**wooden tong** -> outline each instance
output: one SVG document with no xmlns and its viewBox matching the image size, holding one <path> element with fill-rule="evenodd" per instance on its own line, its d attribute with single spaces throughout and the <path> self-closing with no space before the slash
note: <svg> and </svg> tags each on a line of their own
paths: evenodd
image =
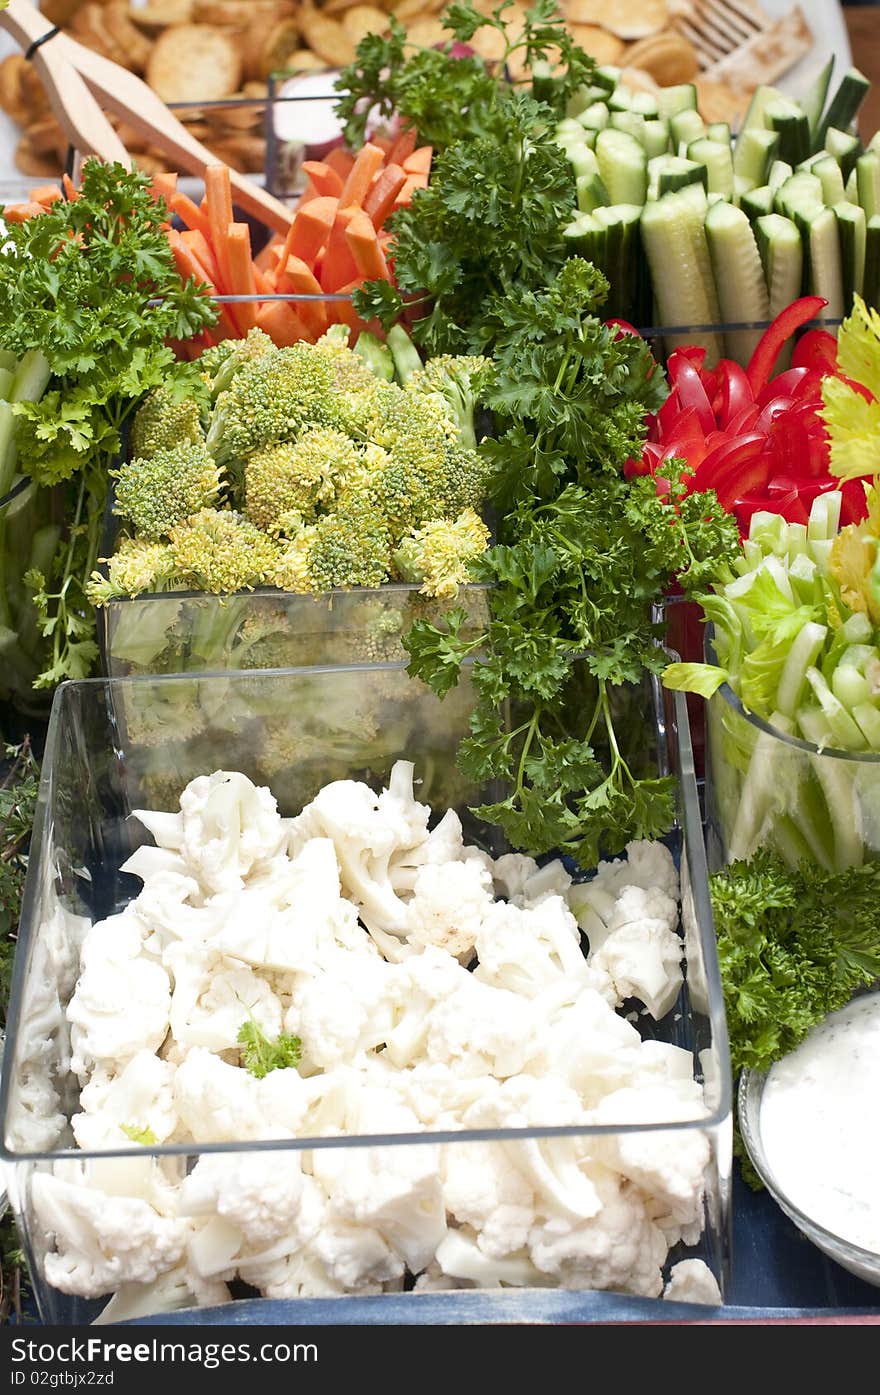
<svg viewBox="0 0 880 1395">
<path fill-rule="evenodd" d="M 207 165 L 219 163 L 211 151 L 194 138 L 146 83 L 115 63 L 60 32 L 26 0 L 10 0 L 7 9 L 0 11 L 0 27 L 9 31 L 33 61 L 42 80 L 53 111 L 74 146 L 84 154 L 130 165 L 129 155 L 104 114 L 102 107 L 116 114 L 168 155 L 172 166 L 203 177 Z M 292 222 L 293 211 L 237 171 L 229 170 L 234 203 L 275 230 L 285 234 Z"/>
</svg>

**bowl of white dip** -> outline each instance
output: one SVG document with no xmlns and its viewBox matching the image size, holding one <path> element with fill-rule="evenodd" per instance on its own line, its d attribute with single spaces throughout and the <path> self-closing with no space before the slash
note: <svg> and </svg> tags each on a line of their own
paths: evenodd
<svg viewBox="0 0 880 1395">
<path fill-rule="evenodd" d="M 812 1029 L 800 1046 L 772 1066 L 768 1072 L 742 1071 L 739 1084 L 738 1111 L 742 1138 L 757 1173 L 782 1210 L 809 1239 L 835 1261 L 867 1282 L 880 1286 L 880 990 L 857 993 L 845 1007 L 829 1015 Z"/>
</svg>

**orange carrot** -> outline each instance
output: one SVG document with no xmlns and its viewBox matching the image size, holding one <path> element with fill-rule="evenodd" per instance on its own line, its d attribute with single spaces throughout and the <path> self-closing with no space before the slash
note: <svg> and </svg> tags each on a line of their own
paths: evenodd
<svg viewBox="0 0 880 1395">
<path fill-rule="evenodd" d="M 368 193 L 374 176 L 385 163 L 385 155 L 382 150 L 368 142 L 359 151 L 349 174 L 345 180 L 339 198 L 340 207 L 345 208 L 362 204 Z"/>
<path fill-rule="evenodd" d="M 227 228 L 226 239 L 226 259 L 228 270 L 230 294 L 237 295 L 256 295 L 253 261 L 251 255 L 250 229 L 246 223 L 230 222 Z M 240 302 L 233 307 L 234 318 L 248 329 L 256 325 L 256 307 L 254 302 Z"/>
<path fill-rule="evenodd" d="M 371 137 L 371 143 L 379 147 L 384 152 L 387 157 L 395 142 L 394 138 L 373 134 Z"/>
<path fill-rule="evenodd" d="M 212 248 L 202 232 L 195 230 L 187 230 L 179 234 L 182 240 L 206 271 L 212 283 L 216 284 L 219 274 L 218 264 Z"/>
<path fill-rule="evenodd" d="M 216 296 L 217 290 L 205 268 L 198 260 L 192 251 L 182 240 L 182 235 L 173 229 L 168 229 L 166 233 L 179 275 L 185 281 L 194 276 L 197 283 L 205 283 L 208 295 Z M 216 338 L 220 339 L 240 337 L 240 331 L 235 321 L 231 318 L 225 305 L 218 306 L 219 313 L 218 322 L 213 331 Z"/>
<path fill-rule="evenodd" d="M 358 277 L 358 269 L 345 235 L 348 226 L 355 213 L 362 211 L 353 206 L 339 209 L 322 258 L 319 277 L 324 292 L 335 293 L 344 284 Z"/>
<path fill-rule="evenodd" d="M 363 209 L 371 218 L 375 227 L 379 229 L 394 206 L 394 202 L 407 177 L 405 172 L 401 166 L 392 163 L 386 165 L 376 178 L 363 204 Z"/>
<path fill-rule="evenodd" d="M 151 178 L 151 191 L 153 200 L 157 202 L 160 198 L 164 198 L 166 204 L 170 206 L 170 199 L 175 192 L 178 178 L 177 172 L 158 172 Z"/>
<path fill-rule="evenodd" d="M 422 174 L 414 174 L 406 176 L 406 181 L 395 198 L 394 207 L 409 205 L 412 200 L 412 195 L 416 189 L 427 187 L 428 177 Z"/>
<path fill-rule="evenodd" d="M 2 217 L 8 223 L 22 223 L 43 214 L 48 210 L 41 204 L 36 202 L 22 202 L 6 205 L 3 209 Z"/>
<path fill-rule="evenodd" d="M 46 184 L 33 187 L 29 192 L 29 200 L 34 203 L 47 207 L 63 198 L 62 192 L 58 186 L 54 184 Z"/>
<path fill-rule="evenodd" d="M 289 257 L 284 270 L 277 280 L 277 290 L 282 293 L 313 295 L 321 296 L 322 287 L 306 263 L 297 257 Z M 296 304 L 295 309 L 305 326 L 313 332 L 317 339 L 327 327 L 328 320 L 326 304 L 320 301 L 303 301 Z"/>
<path fill-rule="evenodd" d="M 276 287 L 276 278 L 274 272 L 266 272 L 262 270 L 254 264 L 253 271 L 254 281 L 257 293 L 267 294 L 271 294 L 275 293 Z"/>
<path fill-rule="evenodd" d="M 382 326 L 376 318 L 366 322 L 359 317 L 350 300 L 330 302 L 328 306 L 328 313 L 332 321 L 349 325 L 353 332 L 352 346 L 360 332 L 368 331 L 379 337 L 383 336 Z M 354 291 L 361 288 L 362 283 L 359 278 L 352 281 L 340 287 L 338 292 L 349 295 Z"/>
<path fill-rule="evenodd" d="M 336 146 L 325 155 L 323 162 L 340 175 L 343 182 L 353 166 L 355 157 L 352 153 L 341 146 Z"/>
<path fill-rule="evenodd" d="M 254 258 L 255 266 L 261 270 L 273 269 L 277 264 L 283 252 L 284 240 L 279 234 L 274 234 Z"/>
<path fill-rule="evenodd" d="M 284 246 L 281 261 L 284 266 L 289 256 L 298 256 L 308 264 L 313 264 L 318 254 L 329 239 L 339 207 L 338 200 L 327 195 L 313 199 L 306 207 L 299 207 L 288 232 Z"/>
<path fill-rule="evenodd" d="M 210 221 L 202 211 L 188 196 L 181 192 L 174 192 L 169 201 L 169 205 L 172 211 L 177 214 L 186 227 L 191 230 L 200 232 L 209 243 L 211 239 L 211 228 Z"/>
<path fill-rule="evenodd" d="M 230 174 L 229 167 L 221 163 L 206 165 L 204 177 L 207 205 L 206 211 L 210 224 L 211 234 L 210 238 L 220 270 L 220 279 L 224 292 L 229 290 L 229 276 L 227 234 L 234 217 L 232 208 Z"/>
<path fill-rule="evenodd" d="M 256 323 L 273 341 L 279 347 L 289 346 L 305 339 L 312 343 L 313 338 L 296 312 L 289 303 L 282 301 L 270 301 L 261 306 L 257 314 Z"/>
<path fill-rule="evenodd" d="M 390 280 L 387 264 L 378 242 L 376 230 L 370 217 L 362 210 L 357 210 L 349 222 L 344 234 L 359 274 L 365 280 Z"/>
<path fill-rule="evenodd" d="M 402 165 L 407 158 L 411 155 L 416 147 L 417 133 L 414 128 L 407 128 L 398 137 L 388 154 L 388 163 L 397 163 Z"/>
<path fill-rule="evenodd" d="M 68 201 L 76 201 L 79 197 L 79 193 L 69 175 L 66 172 L 62 174 L 62 186 L 64 194 Z"/>
<path fill-rule="evenodd" d="M 305 161 L 302 168 L 309 178 L 312 186 L 319 195 L 338 197 L 342 193 L 343 181 L 338 172 L 324 162 L 314 161 Z"/>
<path fill-rule="evenodd" d="M 417 147 L 402 163 L 403 168 L 407 174 L 414 174 L 418 173 L 429 174 L 430 172 L 433 153 L 433 147 L 429 145 Z"/>
</svg>

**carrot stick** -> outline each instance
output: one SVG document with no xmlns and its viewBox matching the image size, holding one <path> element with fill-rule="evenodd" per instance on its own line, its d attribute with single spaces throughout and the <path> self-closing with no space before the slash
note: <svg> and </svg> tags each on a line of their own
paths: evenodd
<svg viewBox="0 0 880 1395">
<path fill-rule="evenodd" d="M 273 269 L 277 264 L 283 252 L 284 244 L 284 238 L 276 234 L 264 246 L 254 259 L 255 266 L 263 271 Z"/>
<path fill-rule="evenodd" d="M 340 286 L 357 278 L 358 269 L 345 235 L 348 226 L 355 213 L 361 211 L 355 207 L 339 208 L 322 258 L 319 277 L 324 292 L 332 293 L 337 292 Z"/>
<path fill-rule="evenodd" d="M 272 301 L 266 303 L 259 308 L 256 319 L 257 326 L 267 334 L 278 347 L 288 346 L 304 340 L 313 341 L 313 336 L 309 333 L 300 317 L 289 303 L 282 301 Z"/>
<path fill-rule="evenodd" d="M 151 178 L 151 189 L 153 200 L 157 203 L 160 198 L 164 198 L 166 204 L 170 206 L 170 199 L 175 192 L 178 178 L 177 172 L 158 172 Z"/>
<path fill-rule="evenodd" d="M 288 231 L 281 260 L 283 266 L 291 255 L 299 257 L 309 265 L 313 264 L 318 254 L 328 241 L 339 209 L 338 199 L 327 196 L 321 196 L 314 199 L 304 208 L 300 205 Z"/>
<path fill-rule="evenodd" d="M 385 163 L 385 153 L 378 147 L 368 142 L 358 152 L 351 170 L 344 182 L 339 198 L 340 207 L 345 208 L 355 205 L 361 206 L 367 195 L 374 176 Z"/>
<path fill-rule="evenodd" d="M 395 142 L 394 138 L 390 137 L 373 134 L 371 137 L 371 143 L 379 147 L 384 152 L 387 157 Z"/>
<path fill-rule="evenodd" d="M 429 145 L 417 147 L 402 163 L 403 168 L 407 174 L 414 174 L 419 173 L 430 174 L 433 151 L 433 147 Z"/>
<path fill-rule="evenodd" d="M 46 207 L 36 202 L 23 202 L 5 205 L 2 216 L 7 223 L 22 223 L 32 218 L 46 213 Z"/>
<path fill-rule="evenodd" d="M 394 208 L 411 204 L 413 194 L 416 189 L 427 187 L 428 177 L 422 174 L 414 174 L 406 176 L 406 181 L 395 198 Z"/>
<path fill-rule="evenodd" d="M 63 198 L 62 192 L 57 185 L 53 184 L 37 185 L 29 191 L 29 198 L 31 202 L 39 204 L 46 207 Z"/>
<path fill-rule="evenodd" d="M 188 229 L 201 232 L 206 241 L 210 244 L 211 238 L 211 228 L 210 221 L 198 206 L 185 194 L 181 192 L 174 192 L 168 202 L 172 212 L 176 213 Z"/>
<path fill-rule="evenodd" d="M 251 252 L 250 229 L 246 223 L 230 222 L 227 231 L 227 262 L 229 270 L 230 293 L 234 295 L 256 295 L 256 286 Z M 241 302 L 234 307 L 234 318 L 249 329 L 256 324 L 256 307 L 254 302 Z"/>
<path fill-rule="evenodd" d="M 210 241 L 213 247 L 220 271 L 220 281 L 224 291 L 228 291 L 229 277 L 227 235 L 229 226 L 234 220 L 231 196 L 230 171 L 225 164 L 218 163 L 206 166 L 204 176 L 207 205 L 206 212 L 209 220 L 211 232 Z"/>
<path fill-rule="evenodd" d="M 274 273 L 264 272 L 254 264 L 253 271 L 254 281 L 257 293 L 267 294 L 271 294 L 275 293 L 276 287 L 275 283 L 276 279 Z"/>
<path fill-rule="evenodd" d="M 199 283 L 204 283 L 207 288 L 206 294 L 217 296 L 217 290 L 206 270 L 198 260 L 192 251 L 182 240 L 182 235 L 173 229 L 168 229 L 166 233 L 179 275 L 186 282 L 191 276 Z M 218 306 L 219 316 L 214 332 L 216 338 L 240 338 L 240 332 L 236 324 L 229 314 L 226 305 Z"/>
<path fill-rule="evenodd" d="M 328 303 L 328 314 L 333 321 L 348 324 L 353 332 L 352 344 L 360 332 L 368 331 L 380 337 L 384 336 L 382 326 L 376 318 L 366 322 L 359 317 L 351 301 L 337 301 Z M 362 283 L 359 279 L 355 279 L 340 287 L 339 292 L 345 294 L 350 294 L 355 290 L 360 289 Z"/>
<path fill-rule="evenodd" d="M 311 270 L 301 259 L 292 256 L 288 258 L 284 271 L 277 279 L 277 290 L 281 293 L 316 295 L 320 296 L 323 292 L 321 286 Z M 303 301 L 296 305 L 296 311 L 303 323 L 317 338 L 326 330 L 328 321 L 326 304 L 319 301 Z"/>
<path fill-rule="evenodd" d="M 336 146 L 325 155 L 323 162 L 339 174 L 344 182 L 354 163 L 355 157 L 352 153 L 341 146 Z"/>
<path fill-rule="evenodd" d="M 376 230 L 370 217 L 362 210 L 357 210 L 346 227 L 344 234 L 359 274 L 365 280 L 373 280 L 377 279 L 390 280 L 387 264 L 378 243 Z"/>
<path fill-rule="evenodd" d="M 379 229 L 393 208 L 395 199 L 406 181 L 407 176 L 402 167 L 393 163 L 385 166 L 374 182 L 362 206 L 364 210 L 371 218 L 375 227 Z"/>
<path fill-rule="evenodd" d="M 414 128 L 407 128 L 398 137 L 388 154 L 388 163 L 402 164 L 413 152 L 416 147 L 417 133 Z"/>
<path fill-rule="evenodd" d="M 76 201 L 79 197 L 79 193 L 69 175 L 66 172 L 62 174 L 62 186 L 64 194 L 68 201 Z"/>
<path fill-rule="evenodd" d="M 219 270 L 214 253 L 208 241 L 199 230 L 187 230 L 179 234 L 182 240 L 206 271 L 211 282 L 215 285 L 218 278 Z"/>
<path fill-rule="evenodd" d="M 309 178 L 313 187 L 319 195 L 338 197 L 342 193 L 343 181 L 338 172 L 324 162 L 314 161 L 304 161 L 302 168 Z"/>
</svg>

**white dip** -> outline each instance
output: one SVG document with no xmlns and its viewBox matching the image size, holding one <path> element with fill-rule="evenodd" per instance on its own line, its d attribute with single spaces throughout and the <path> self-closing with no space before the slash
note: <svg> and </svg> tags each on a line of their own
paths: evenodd
<svg viewBox="0 0 880 1395">
<path fill-rule="evenodd" d="M 771 1067 L 764 1087 L 760 1113 L 760 1134 L 767 1163 L 783 1192 L 801 1212 L 833 1234 L 872 1252 L 880 1250 L 880 991 L 860 996 L 813 1028 L 801 1046 Z"/>
</svg>

